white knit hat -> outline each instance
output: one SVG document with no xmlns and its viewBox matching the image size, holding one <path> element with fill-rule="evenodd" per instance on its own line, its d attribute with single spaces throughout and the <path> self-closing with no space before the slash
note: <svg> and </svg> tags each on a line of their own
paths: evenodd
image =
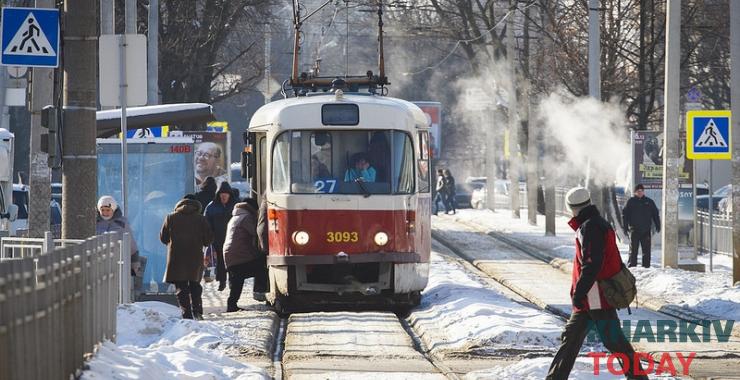
<svg viewBox="0 0 740 380">
<path fill-rule="evenodd" d="M 586 188 L 582 187 L 574 187 L 567 192 L 565 196 L 565 201 L 567 209 L 571 211 L 583 208 L 591 203 L 590 194 Z"/>
<path fill-rule="evenodd" d="M 110 207 L 113 211 L 117 210 L 118 206 L 117 202 L 116 201 L 113 197 L 108 195 L 104 195 L 98 200 L 97 204 L 97 208 L 99 211 L 101 207 L 106 206 Z"/>
</svg>

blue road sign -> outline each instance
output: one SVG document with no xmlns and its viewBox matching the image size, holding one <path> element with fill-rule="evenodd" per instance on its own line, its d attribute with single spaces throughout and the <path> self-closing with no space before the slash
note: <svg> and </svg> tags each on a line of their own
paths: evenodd
<svg viewBox="0 0 740 380">
<path fill-rule="evenodd" d="M 687 140 L 687 157 L 693 159 L 731 159 L 731 115 L 730 111 L 689 111 L 687 114 Z"/>
<path fill-rule="evenodd" d="M 23 8 L 7 7 L 2 9 L 2 25 L 0 36 L 2 42 L 0 64 L 4 65 L 54 68 L 59 66 L 59 40 L 60 32 L 59 19 L 60 15 L 58 9 L 32 8 Z"/>
</svg>

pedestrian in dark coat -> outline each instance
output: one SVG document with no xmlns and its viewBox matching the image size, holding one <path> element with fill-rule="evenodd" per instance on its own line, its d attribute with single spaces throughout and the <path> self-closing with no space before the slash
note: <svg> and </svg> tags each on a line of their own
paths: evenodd
<svg viewBox="0 0 740 380">
<path fill-rule="evenodd" d="M 457 205 L 456 204 L 456 188 L 455 180 L 451 173 L 449 169 L 444 169 L 444 175 L 445 193 L 447 201 L 447 205 L 449 208 L 452 214 L 455 214 Z M 450 212 L 446 210 L 446 213 L 450 213 Z"/>
<path fill-rule="evenodd" d="M 644 185 L 638 184 L 634 190 L 634 196 L 629 199 L 622 212 L 622 220 L 625 235 L 629 236 L 630 242 L 630 253 L 628 266 L 633 267 L 637 266 L 637 260 L 638 250 L 641 245 L 642 251 L 642 266 L 646 268 L 650 268 L 651 256 L 651 239 L 653 231 L 652 227 L 655 226 L 655 231 L 659 234 L 661 224 L 658 210 L 653 200 L 644 195 Z"/>
<path fill-rule="evenodd" d="M 259 249 L 257 233 L 258 205 L 254 198 L 248 198 L 243 202 L 235 205 L 231 219 L 228 224 L 226 237 L 224 245 L 224 255 L 225 263 L 229 276 L 230 294 L 227 301 L 227 312 L 233 312 L 241 310 L 237 305 L 243 289 L 244 281 L 248 278 L 255 277 L 255 288 L 260 283 L 264 282 L 264 256 Z"/>
<path fill-rule="evenodd" d="M 200 190 L 195 193 L 195 197 L 201 204 L 201 208 L 204 212 L 206 208 L 215 198 L 217 189 L 217 185 L 215 179 L 209 176 L 204 181 L 200 186 Z"/>
<path fill-rule="evenodd" d="M 209 245 L 213 239 L 212 231 L 201 211 L 199 201 L 192 199 L 183 199 L 176 204 L 174 212 L 167 215 L 160 233 L 160 239 L 162 243 L 167 245 L 167 265 L 165 275 L 165 282 L 174 284 L 176 288 L 176 293 L 183 319 L 202 319 L 203 310 L 202 305 L 202 289 L 200 282 L 204 267 L 203 260 L 202 247 Z"/>
<path fill-rule="evenodd" d="M 634 349 L 623 334 L 616 310 L 608 303 L 597 281 L 612 277 L 620 271 L 623 265 L 616 244 L 616 235 L 608 222 L 600 216 L 598 209 L 591 203 L 589 191 L 582 187 L 575 187 L 566 194 L 566 205 L 573 215 L 569 224 L 576 232 L 576 253 L 573 264 L 571 293 L 572 305 L 572 312 L 561 337 L 561 344 L 550 367 L 546 380 L 567 380 L 584 340 L 590 329 L 595 328 L 604 346 L 611 352 L 624 354 L 629 359 L 621 365 L 625 372 L 625 376 L 630 379 L 648 379 L 647 375 L 634 375 L 636 367 L 642 372 L 641 364 L 632 362 L 635 358 Z"/>
<path fill-rule="evenodd" d="M 210 226 L 213 233 L 213 253 L 215 253 L 217 261 L 216 272 L 216 278 L 219 282 L 219 291 L 224 290 L 226 285 L 226 269 L 223 256 L 223 245 L 225 240 L 227 225 L 232 215 L 233 208 L 236 203 L 233 197 L 232 189 L 228 182 L 224 181 L 219 187 L 215 199 L 206 207 L 205 216 Z"/>
</svg>

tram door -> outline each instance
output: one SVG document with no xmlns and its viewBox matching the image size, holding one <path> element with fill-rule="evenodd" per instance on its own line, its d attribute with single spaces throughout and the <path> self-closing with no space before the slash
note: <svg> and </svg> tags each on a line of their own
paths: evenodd
<svg viewBox="0 0 740 380">
<path fill-rule="evenodd" d="M 266 187 L 266 161 L 268 148 L 266 134 L 264 133 L 258 133 L 248 132 L 245 141 L 251 148 L 250 153 L 246 159 L 246 175 L 253 190 L 252 196 L 259 199 L 264 194 Z"/>
</svg>

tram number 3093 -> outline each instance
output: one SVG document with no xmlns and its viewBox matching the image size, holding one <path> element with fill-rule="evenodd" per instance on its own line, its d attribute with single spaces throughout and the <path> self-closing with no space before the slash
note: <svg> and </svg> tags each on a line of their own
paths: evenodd
<svg viewBox="0 0 740 380">
<path fill-rule="evenodd" d="M 359 241 L 359 234 L 356 232 L 326 232 L 326 241 L 329 243 L 346 243 L 348 242 L 355 243 Z"/>
</svg>

